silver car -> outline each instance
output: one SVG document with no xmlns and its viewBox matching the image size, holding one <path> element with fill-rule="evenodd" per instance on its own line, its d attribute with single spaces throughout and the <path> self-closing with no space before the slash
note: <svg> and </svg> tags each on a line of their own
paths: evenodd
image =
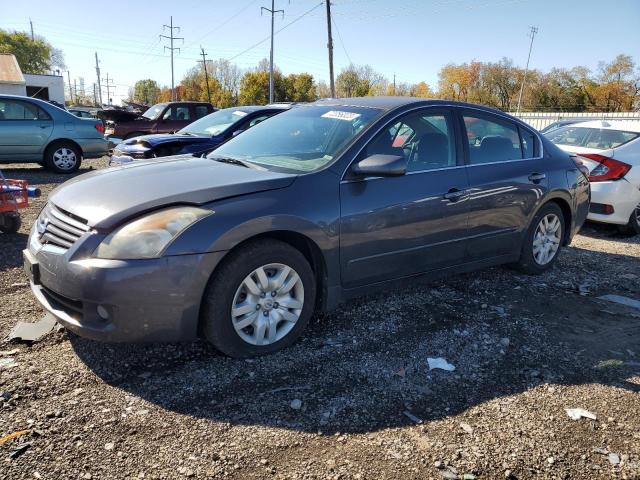
<svg viewBox="0 0 640 480">
<path fill-rule="evenodd" d="M 83 158 L 96 158 L 105 155 L 108 149 L 108 144 L 104 137 L 104 126 L 101 120 L 80 118 L 47 102 L 34 98 L 9 95 L 0 95 L 0 163 L 36 162 L 57 173 L 72 173 L 78 169 Z"/>
</svg>

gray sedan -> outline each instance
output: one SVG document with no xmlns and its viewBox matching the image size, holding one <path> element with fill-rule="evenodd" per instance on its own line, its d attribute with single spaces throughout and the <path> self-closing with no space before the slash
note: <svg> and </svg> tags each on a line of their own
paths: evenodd
<svg viewBox="0 0 640 480">
<path fill-rule="evenodd" d="M 105 155 L 109 146 L 104 138 L 104 126 L 100 120 L 94 119 L 80 118 L 47 102 L 35 98 L 7 95 L 0 95 L 0 163 L 36 162 L 57 173 L 71 173 L 78 169 L 83 158 L 96 158 Z"/>
<path fill-rule="evenodd" d="M 204 337 L 225 354 L 242 357 L 273 352 L 293 343 L 302 333 L 314 310 L 327 310 L 350 298 L 387 288 L 392 281 L 411 281 L 507 263 L 533 275 L 549 269 L 585 220 L 589 206 L 589 184 L 583 170 L 569 156 L 524 123 L 501 112 L 469 104 L 390 97 L 321 101 L 295 108 L 264 121 L 216 149 L 205 158 L 178 156 L 98 171 L 78 177 L 55 190 L 32 229 L 24 259 L 34 295 L 64 326 L 80 335 L 107 341 L 174 341 Z"/>
</svg>

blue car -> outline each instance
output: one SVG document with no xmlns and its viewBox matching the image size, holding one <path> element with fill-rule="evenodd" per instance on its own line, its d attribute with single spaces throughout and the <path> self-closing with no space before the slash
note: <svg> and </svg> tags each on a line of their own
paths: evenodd
<svg viewBox="0 0 640 480">
<path fill-rule="evenodd" d="M 116 166 L 136 161 L 181 154 L 192 154 L 197 156 L 207 154 L 231 138 L 274 115 L 292 108 L 290 104 L 273 104 L 264 106 L 251 106 L 235 107 L 219 110 L 192 123 L 173 134 L 155 134 L 136 137 L 120 143 L 115 147 L 109 165 Z"/>
<path fill-rule="evenodd" d="M 101 120 L 80 118 L 48 102 L 28 97 L 8 95 L 0 95 L 0 163 L 36 162 L 57 173 L 72 173 L 80 167 L 83 158 L 96 158 L 107 154 L 108 144 L 104 137 L 104 126 Z"/>
</svg>

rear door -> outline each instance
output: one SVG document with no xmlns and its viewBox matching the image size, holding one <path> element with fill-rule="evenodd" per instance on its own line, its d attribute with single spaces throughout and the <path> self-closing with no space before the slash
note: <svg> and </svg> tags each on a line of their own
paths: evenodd
<svg viewBox="0 0 640 480">
<path fill-rule="evenodd" d="M 506 118 L 477 110 L 461 109 L 460 114 L 464 131 L 469 187 L 469 258 L 473 261 L 519 252 L 522 237 L 528 226 L 529 218 L 547 192 L 547 169 L 540 155 L 540 146 L 535 134 Z"/>
<path fill-rule="evenodd" d="M 467 229 L 466 174 L 456 136 L 458 128 L 450 109 L 426 108 L 405 115 L 387 125 L 373 138 L 355 160 L 359 161 L 374 154 L 403 155 L 408 158 L 408 173 L 398 177 L 345 178 L 340 184 L 341 214 L 340 235 L 341 271 L 343 286 L 351 288 L 465 263 Z"/>
<path fill-rule="evenodd" d="M 0 159 L 7 160 L 38 160 L 42 158 L 42 151 L 53 131 L 53 121 L 47 112 L 35 104 L 27 101 L 8 99 L 0 99 Z"/>
</svg>

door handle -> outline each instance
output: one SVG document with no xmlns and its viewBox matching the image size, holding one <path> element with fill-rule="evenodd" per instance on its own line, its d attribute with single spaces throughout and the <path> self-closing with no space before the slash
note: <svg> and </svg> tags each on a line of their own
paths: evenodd
<svg viewBox="0 0 640 480">
<path fill-rule="evenodd" d="M 464 190 L 460 190 L 456 188 L 451 188 L 448 192 L 443 195 L 444 198 L 452 202 L 455 202 L 462 198 L 462 197 L 466 195 L 466 191 Z"/>
<path fill-rule="evenodd" d="M 530 181 L 534 183 L 538 183 L 545 179 L 546 179 L 546 174 L 542 173 L 533 173 L 528 176 L 529 181 Z"/>
</svg>

